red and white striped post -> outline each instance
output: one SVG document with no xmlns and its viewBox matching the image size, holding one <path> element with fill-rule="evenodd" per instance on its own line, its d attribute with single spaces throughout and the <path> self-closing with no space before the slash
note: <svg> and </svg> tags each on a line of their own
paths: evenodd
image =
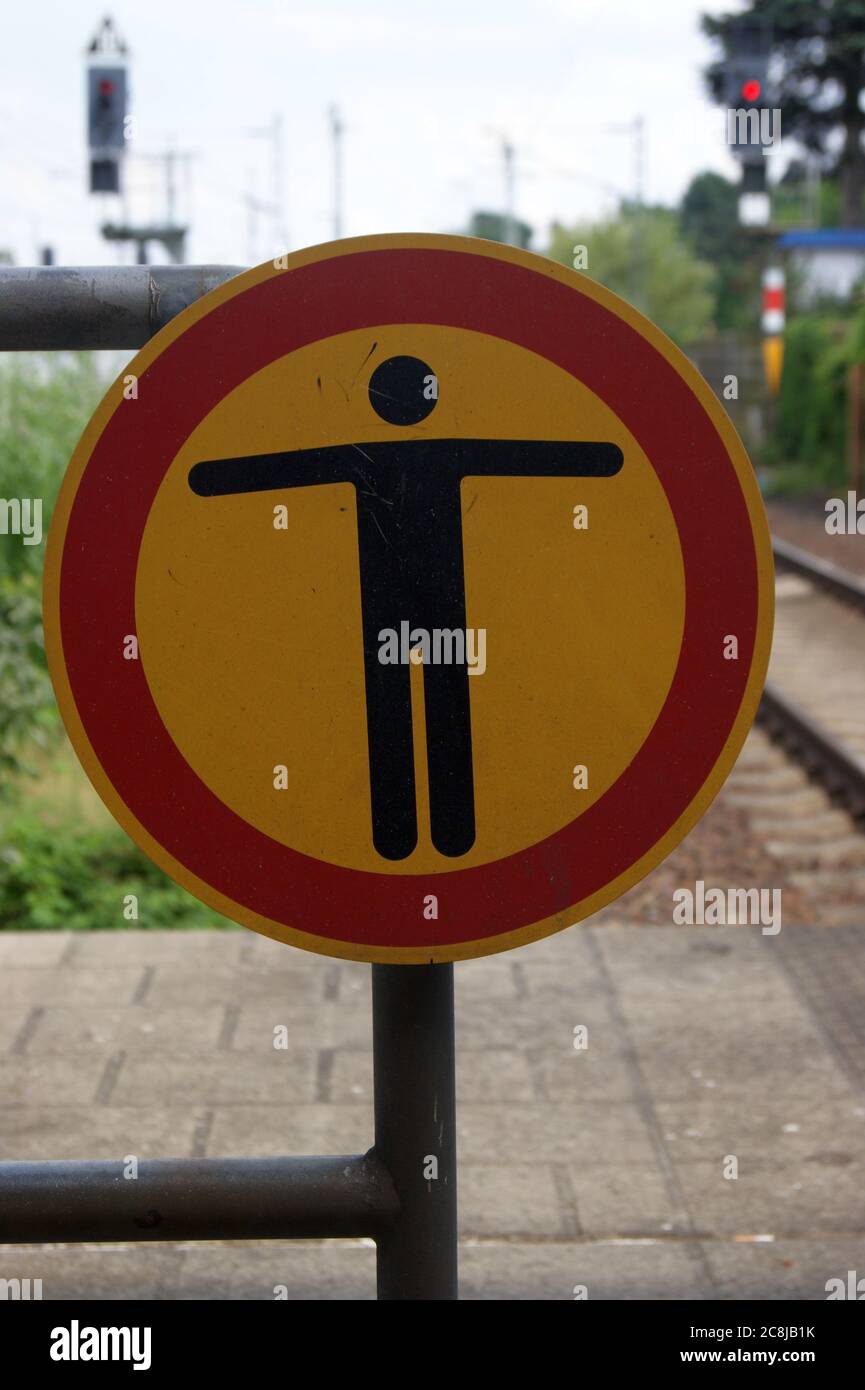
<svg viewBox="0 0 865 1390">
<path fill-rule="evenodd" d="M 776 265 L 764 269 L 762 280 L 761 326 L 763 334 L 763 347 L 764 367 L 767 386 L 773 396 L 778 394 L 782 374 L 784 344 L 783 337 L 786 319 L 785 271 Z"/>
</svg>

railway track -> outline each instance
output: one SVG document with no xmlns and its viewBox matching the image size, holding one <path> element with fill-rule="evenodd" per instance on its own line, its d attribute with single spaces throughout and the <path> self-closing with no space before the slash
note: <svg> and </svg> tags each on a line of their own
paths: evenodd
<svg viewBox="0 0 865 1390">
<path fill-rule="evenodd" d="M 757 854 L 765 855 L 765 873 L 776 872 L 797 895 L 801 919 L 823 926 L 861 925 L 865 920 L 865 586 L 857 577 L 778 538 L 772 542 L 777 566 L 775 632 L 769 676 L 755 727 L 722 793 L 727 808 L 745 814 Z"/>
<path fill-rule="evenodd" d="M 676 895 L 683 889 L 751 889 L 783 893 L 783 924 L 793 926 L 865 928 L 865 585 L 854 576 L 780 540 L 774 544 L 777 569 L 775 631 L 769 677 L 757 720 L 715 802 L 663 863 L 591 920 L 644 927 L 675 924 Z M 704 949 L 725 950 L 721 939 Z"/>
<path fill-rule="evenodd" d="M 821 927 L 865 927 L 865 586 L 853 576 L 779 540 L 774 547 L 777 566 L 775 631 L 769 678 L 757 720 L 714 804 L 666 861 L 598 915 L 600 920 L 643 926 L 670 924 L 676 893 L 697 883 L 726 893 L 731 886 L 783 892 L 783 923 Z"/>
<path fill-rule="evenodd" d="M 865 622 L 865 583 L 856 576 L 779 538 L 773 539 L 773 550 L 779 573 L 777 588 L 776 626 L 770 670 L 758 719 L 773 739 L 781 744 L 858 821 L 865 821 Z"/>
</svg>

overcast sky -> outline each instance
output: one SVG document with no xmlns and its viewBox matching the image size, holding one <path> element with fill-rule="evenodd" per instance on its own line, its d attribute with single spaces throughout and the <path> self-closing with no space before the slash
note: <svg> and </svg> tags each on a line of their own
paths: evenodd
<svg viewBox="0 0 865 1390">
<path fill-rule="evenodd" d="M 645 194 L 650 201 L 675 202 L 695 173 L 710 168 L 735 177 L 736 167 L 725 151 L 721 114 L 704 97 L 700 71 L 712 53 L 697 25 L 710 0 L 513 0 L 226 0 L 43 0 L 30 5 L 17 2 L 4 7 L 0 68 L 0 247 L 10 247 L 18 264 L 32 263 L 40 245 L 51 244 L 64 263 L 97 263 L 132 258 L 132 249 L 106 245 L 97 234 L 100 220 L 120 217 L 119 204 L 87 195 L 83 49 L 105 12 L 111 13 L 131 50 L 131 104 L 137 126 L 128 161 L 129 215 L 150 220 L 165 215 L 164 173 L 154 156 L 170 147 L 193 154 L 180 177 L 180 208 L 192 223 L 188 260 L 247 264 L 276 254 L 274 218 L 264 209 L 251 214 L 249 200 L 273 199 L 272 142 L 256 134 L 280 114 L 284 128 L 285 216 L 290 248 L 331 239 L 333 222 L 332 161 L 327 109 L 336 102 L 344 123 L 344 236 L 387 231 L 463 231 L 472 209 L 503 206 L 502 135 L 516 150 L 516 214 L 535 226 L 535 248 L 542 249 L 550 221 L 594 217 L 615 207 L 618 193 L 633 194 L 636 177 L 634 119 L 645 117 Z M 720 9 L 742 8 L 737 0 L 725 0 Z"/>
</svg>

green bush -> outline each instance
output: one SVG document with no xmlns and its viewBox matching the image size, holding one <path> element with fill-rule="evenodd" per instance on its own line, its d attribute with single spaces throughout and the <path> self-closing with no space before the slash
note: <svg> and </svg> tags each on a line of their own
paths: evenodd
<svg viewBox="0 0 865 1390">
<path fill-rule="evenodd" d="M 3 537 L 0 549 L 0 929 L 47 929 L 227 927 L 229 923 L 174 884 L 100 811 L 76 815 L 77 789 L 70 802 L 69 790 L 85 785 L 72 753 L 59 736 L 61 728 L 48 675 L 41 618 L 41 591 L 44 545 L 24 545 L 18 537 Z M 5 498 L 41 498 L 44 538 L 60 482 L 76 443 L 106 385 L 95 357 L 85 354 L 11 356 L 0 361 L 0 492 Z M 124 918 L 124 897 L 138 898 L 138 920 Z"/>
<path fill-rule="evenodd" d="M 847 437 L 847 373 L 852 361 L 865 361 L 865 314 L 861 311 L 846 321 L 814 314 L 793 318 L 786 329 L 784 365 L 773 436 L 763 455 L 766 462 L 777 466 L 775 491 L 782 481 L 786 491 L 844 487 L 846 475 Z"/>
<path fill-rule="evenodd" d="M 59 727 L 53 693 L 48 675 L 43 641 L 40 588 L 36 574 L 24 573 L 16 579 L 0 573 L 0 800 L 8 801 L 16 788 L 15 779 L 29 771 L 28 753 L 45 746 Z"/>
<path fill-rule="evenodd" d="M 2 466 L 0 493 L 5 497 L 42 498 L 43 535 L 47 532 L 56 494 L 75 446 L 108 383 L 91 353 L 49 355 L 35 354 L 12 354 L 0 360 L 0 459 Z M 24 545 L 19 542 L 0 546 L 0 573 L 17 575 L 26 569 L 41 575 L 44 545 Z"/>
<path fill-rule="evenodd" d="M 57 492 L 73 449 L 105 385 L 92 354 L 64 354 L 56 357 L 36 354 L 11 355 L 0 359 L 0 493 L 5 498 L 41 499 L 43 544 L 26 546 L 20 537 L 0 537 L 0 799 L 6 802 L 17 793 L 21 773 L 28 770 L 29 760 L 59 727 L 45 659 L 41 617 L 41 593 L 44 541 Z"/>
<path fill-rule="evenodd" d="M 70 823 L 50 826 L 23 814 L 9 821 L 0 835 L 0 929 L 72 929 L 224 927 L 232 925 L 184 891 L 149 861 L 118 826 L 86 827 Z M 123 914 L 125 896 L 133 894 L 138 898 L 138 920 L 127 920 Z"/>
</svg>

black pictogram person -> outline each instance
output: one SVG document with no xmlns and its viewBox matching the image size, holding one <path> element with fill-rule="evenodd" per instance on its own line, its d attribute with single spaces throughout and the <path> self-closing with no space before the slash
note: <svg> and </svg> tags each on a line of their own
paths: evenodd
<svg viewBox="0 0 865 1390">
<path fill-rule="evenodd" d="M 356 495 L 373 843 L 382 856 L 396 861 L 409 855 L 418 843 L 409 666 L 384 664 L 379 659 L 381 632 L 407 621 L 415 628 L 466 631 L 466 613 L 460 495 L 461 480 L 468 476 L 609 477 L 620 471 L 624 457 L 613 443 L 416 437 L 202 461 L 190 469 L 189 486 L 201 497 L 350 482 Z M 431 833 L 433 844 L 444 856 L 463 856 L 474 844 L 475 826 L 468 666 L 426 662 L 423 668 Z M 396 356 L 380 364 L 370 378 L 369 397 L 376 414 L 393 425 L 412 426 L 424 419 L 436 405 L 438 383 L 430 368 L 416 357 Z"/>
</svg>

